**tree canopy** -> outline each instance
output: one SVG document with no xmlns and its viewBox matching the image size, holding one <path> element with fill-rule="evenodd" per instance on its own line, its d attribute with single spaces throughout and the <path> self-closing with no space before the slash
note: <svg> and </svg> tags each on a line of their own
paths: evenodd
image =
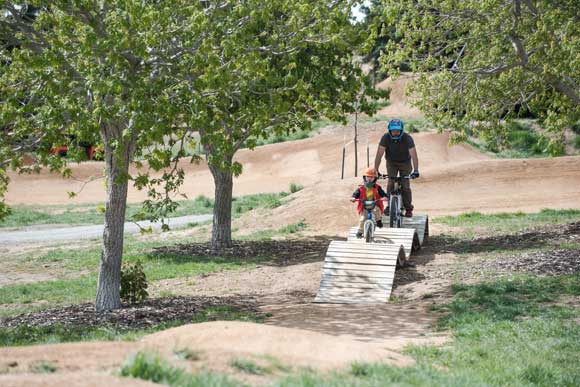
<svg viewBox="0 0 580 387">
<path fill-rule="evenodd" d="M 419 75 L 410 92 L 416 97 L 416 103 L 439 127 L 455 129 L 455 140 L 464 139 L 467 133 L 473 132 L 485 136 L 499 136 L 502 132 L 497 130 L 503 120 L 513 118 L 525 111 L 536 115 L 545 127 L 557 134 L 580 118 L 580 19 L 578 13 L 578 2 L 574 0 L 555 1 L 543 0 L 381 0 L 382 14 L 379 22 L 396 28 L 397 40 L 388 40 L 381 58 L 382 67 L 391 74 L 396 74 L 401 61 L 408 61 L 412 71 Z M 376 27 L 370 37 L 376 40 L 376 34 L 386 33 Z"/>
<path fill-rule="evenodd" d="M 107 194 L 104 232 L 96 304 L 98 311 L 120 308 L 119 287 L 128 181 L 149 192 L 148 210 L 169 210 L 175 205 L 169 195 L 183 183 L 184 173 L 179 160 L 186 156 L 185 145 L 200 137 L 212 173 L 225 194 L 215 206 L 222 219 L 214 222 L 214 232 L 222 230 L 222 241 L 229 238 L 232 175 L 242 172 L 232 155 L 243 145 L 252 148 L 258 137 L 307 125 L 309 119 L 322 115 L 339 120 L 352 110 L 357 96 L 364 90 L 371 94 L 370 84 L 352 60 L 353 47 L 361 37 L 349 28 L 350 1 L 322 2 L 309 0 L 237 1 L 61 1 L 29 1 L 34 10 L 8 1 L 0 1 L 0 40 L 3 45 L 0 73 L 0 120 L 2 131 L 0 142 L 0 191 L 5 189 L 5 168 L 34 173 L 44 166 L 68 175 L 67 160 L 51 152 L 55 146 L 67 145 L 71 160 L 83 160 L 82 142 L 101 143 L 104 149 Z M 33 165 L 23 163 L 23 154 L 33 151 L 35 158 Z M 131 176 L 128 166 L 134 162 L 141 169 Z M 362 110 L 372 111 L 373 105 L 363 100 Z"/>
</svg>

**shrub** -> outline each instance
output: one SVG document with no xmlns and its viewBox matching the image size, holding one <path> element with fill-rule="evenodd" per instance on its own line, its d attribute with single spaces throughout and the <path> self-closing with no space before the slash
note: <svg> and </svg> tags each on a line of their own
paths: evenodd
<svg viewBox="0 0 580 387">
<path fill-rule="evenodd" d="M 143 270 L 143 267 L 140 261 L 133 263 L 124 263 L 121 272 L 121 299 L 126 302 L 133 303 L 139 302 L 145 300 L 148 296 L 147 290 L 148 286 L 146 276 Z"/>
<path fill-rule="evenodd" d="M 291 183 L 289 189 L 290 187 L 290 192 L 293 193 L 297 192 L 303 189 L 304 187 L 301 185 L 297 183 Z"/>
<path fill-rule="evenodd" d="M 574 140 L 574 146 L 576 149 L 580 149 L 580 135 L 577 135 Z"/>
</svg>

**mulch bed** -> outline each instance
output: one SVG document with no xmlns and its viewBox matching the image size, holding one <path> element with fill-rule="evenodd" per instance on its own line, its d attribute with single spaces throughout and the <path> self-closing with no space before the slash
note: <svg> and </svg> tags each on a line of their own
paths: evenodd
<svg viewBox="0 0 580 387">
<path fill-rule="evenodd" d="M 566 275 L 580 273 L 580 249 L 561 249 L 555 250 L 533 252 L 506 256 L 490 261 L 485 261 L 478 264 L 471 269 L 489 269 L 499 272 L 523 272 L 549 276 Z"/>
<path fill-rule="evenodd" d="M 430 247 L 439 252 L 462 253 L 476 253 L 503 250 L 525 249 L 552 246 L 557 249 L 561 243 L 580 243 L 580 220 L 572 223 L 557 225 L 546 225 L 535 228 L 524 230 L 513 234 L 478 237 L 469 240 L 461 239 L 457 239 L 452 236 L 435 236 L 430 239 Z"/>
<path fill-rule="evenodd" d="M 235 311 L 243 311 L 257 313 L 257 300 L 250 297 L 239 298 L 229 297 L 174 297 L 166 298 L 150 299 L 138 304 L 125 306 L 121 309 L 104 313 L 97 313 L 93 304 L 87 303 L 28 313 L 13 317 L 0 320 L 0 327 L 12 327 L 23 326 L 46 327 L 54 325 L 59 325 L 67 327 L 89 327 L 112 326 L 119 329 L 129 329 L 153 327 L 165 322 L 180 321 L 190 321 L 194 315 L 209 307 L 224 306 L 232 307 Z"/>
<path fill-rule="evenodd" d="M 271 264 L 278 266 L 286 266 L 303 263 L 320 261 L 324 259 L 326 251 L 330 242 L 329 238 L 310 238 L 308 239 L 274 240 L 254 241 L 233 241 L 233 247 L 224 249 L 218 253 L 212 252 L 211 243 L 198 243 L 180 244 L 155 248 L 152 254 L 169 254 L 185 256 L 210 257 L 214 256 L 229 257 L 242 260 L 254 259 L 257 257 L 272 257 Z"/>
</svg>

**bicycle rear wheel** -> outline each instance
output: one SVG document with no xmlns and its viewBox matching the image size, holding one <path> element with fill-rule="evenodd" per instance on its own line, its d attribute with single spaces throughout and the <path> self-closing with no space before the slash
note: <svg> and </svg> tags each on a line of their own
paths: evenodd
<svg viewBox="0 0 580 387">
<path fill-rule="evenodd" d="M 396 227 L 398 227 L 398 207 L 399 209 L 398 197 L 394 196 L 393 195 L 390 199 L 390 205 L 389 203 L 390 208 L 389 219 L 389 225 L 391 228 Z"/>
</svg>

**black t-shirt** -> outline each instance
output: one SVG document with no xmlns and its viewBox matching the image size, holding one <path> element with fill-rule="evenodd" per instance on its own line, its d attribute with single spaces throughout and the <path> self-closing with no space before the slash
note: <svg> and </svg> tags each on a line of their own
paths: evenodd
<svg viewBox="0 0 580 387">
<path fill-rule="evenodd" d="M 380 141 L 380 146 L 385 147 L 385 159 L 393 161 L 406 161 L 411 159 L 410 155 L 409 150 L 415 147 L 414 141 L 410 135 L 405 132 L 400 140 L 392 140 L 388 133 L 387 133 L 383 135 Z"/>
</svg>

